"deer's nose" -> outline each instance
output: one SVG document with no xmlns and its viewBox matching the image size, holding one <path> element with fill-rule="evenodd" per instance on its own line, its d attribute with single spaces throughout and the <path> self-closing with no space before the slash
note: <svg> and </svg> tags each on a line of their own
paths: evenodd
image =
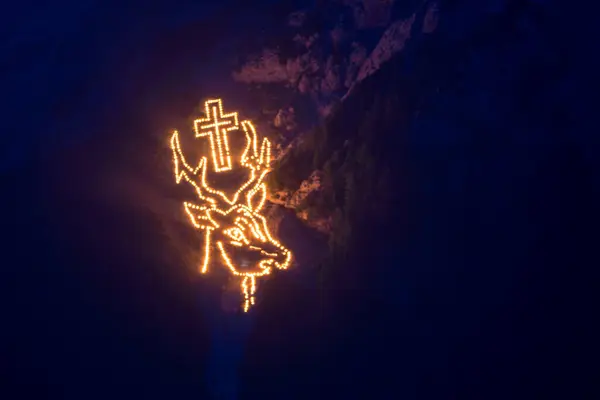
<svg viewBox="0 0 600 400">
<path fill-rule="evenodd" d="M 291 259 L 291 253 L 288 251 L 282 251 L 284 250 L 277 252 L 277 255 L 274 260 L 275 264 L 275 267 L 279 269 L 287 269 L 289 266 Z"/>
</svg>

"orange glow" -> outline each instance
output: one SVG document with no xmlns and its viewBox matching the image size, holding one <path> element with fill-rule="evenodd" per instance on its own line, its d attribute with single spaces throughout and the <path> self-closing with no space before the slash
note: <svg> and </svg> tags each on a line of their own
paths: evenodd
<svg viewBox="0 0 600 400">
<path fill-rule="evenodd" d="M 259 148 L 259 140 L 254 127 L 250 121 L 245 120 L 240 123 L 246 137 L 246 146 L 239 159 L 241 168 L 248 171 L 248 177 L 231 198 L 221 191 L 211 188 L 206 181 L 208 159 L 203 156 L 195 169 L 188 164 L 182 152 L 178 131 L 174 131 L 171 138 L 171 148 L 173 152 L 174 171 L 176 183 L 180 183 L 182 178 L 194 187 L 199 203 L 184 202 L 184 209 L 194 227 L 205 231 L 202 263 L 199 270 L 202 274 L 208 272 L 213 244 L 217 247 L 219 260 L 232 275 L 240 277 L 241 292 L 244 296 L 244 311 L 248 311 L 255 302 L 257 278 L 270 274 L 274 268 L 287 269 L 292 261 L 292 253 L 274 238 L 269 231 L 266 219 L 260 212 L 266 201 L 267 190 L 265 180 L 268 173 L 271 156 L 271 145 L 269 139 L 263 138 Z M 205 117 L 194 121 L 197 137 L 209 136 L 209 140 L 215 173 L 233 170 L 227 134 L 230 130 L 240 129 L 236 113 L 223 114 L 222 100 L 209 100 L 205 102 Z M 237 248 L 252 252 L 259 261 L 249 269 L 241 269 L 232 260 Z"/>
</svg>

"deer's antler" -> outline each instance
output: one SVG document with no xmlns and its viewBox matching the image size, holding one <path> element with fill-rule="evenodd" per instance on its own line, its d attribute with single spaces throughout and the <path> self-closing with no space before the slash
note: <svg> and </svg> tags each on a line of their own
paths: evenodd
<svg viewBox="0 0 600 400">
<path fill-rule="evenodd" d="M 181 148 L 178 132 L 174 132 L 171 139 L 171 146 L 173 151 L 176 180 L 179 184 L 183 178 L 194 187 L 199 199 L 210 203 L 210 209 L 221 205 L 230 207 L 236 205 L 240 199 L 244 199 L 247 207 L 254 211 L 259 211 L 264 204 L 266 197 L 266 186 L 263 181 L 269 171 L 270 159 L 270 141 L 264 137 L 259 150 L 257 133 L 251 122 L 246 120 L 241 122 L 246 138 L 246 147 L 243 152 L 240 161 L 242 166 L 250 170 L 250 175 L 248 179 L 234 194 L 231 198 L 221 191 L 211 188 L 206 181 L 207 167 L 208 161 L 204 156 L 196 168 L 189 165 L 186 161 Z M 205 209 L 205 206 L 194 206 L 195 210 Z M 260 192 L 260 197 L 258 201 L 254 201 L 255 196 Z"/>
<path fill-rule="evenodd" d="M 241 157 L 241 164 L 251 170 L 251 177 L 255 178 L 246 193 L 246 203 L 249 208 L 255 211 L 259 211 L 262 207 L 266 199 L 266 186 L 264 182 L 265 177 L 269 171 L 269 167 L 271 159 L 271 148 L 270 141 L 264 137 L 260 147 L 260 153 L 258 150 L 258 138 L 253 124 L 250 121 L 246 120 L 241 122 L 247 141 L 246 147 Z M 260 199 L 255 205 L 253 202 L 254 197 L 260 191 Z"/>
<path fill-rule="evenodd" d="M 175 173 L 176 183 L 180 183 L 183 178 L 194 187 L 200 200 L 203 200 L 216 206 L 217 202 L 215 198 L 207 195 L 207 192 L 211 194 L 211 191 L 203 190 L 207 166 L 207 158 L 203 156 L 196 168 L 191 167 L 186 161 L 181 148 L 178 132 L 174 131 L 171 140 L 171 147 L 173 151 L 174 171 Z M 197 177 L 199 171 L 201 178 L 199 182 L 191 177 Z"/>
<path fill-rule="evenodd" d="M 268 170 L 270 163 L 270 143 L 268 139 L 264 137 L 260 148 L 260 152 L 258 152 L 258 139 L 255 128 L 251 122 L 247 120 L 241 122 L 247 140 L 245 149 L 241 157 L 241 164 L 256 171 L 264 170 Z"/>
</svg>

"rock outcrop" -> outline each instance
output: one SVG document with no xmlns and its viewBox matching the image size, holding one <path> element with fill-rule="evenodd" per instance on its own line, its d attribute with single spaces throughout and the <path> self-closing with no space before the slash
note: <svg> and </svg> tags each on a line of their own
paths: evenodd
<svg viewBox="0 0 600 400">
<path fill-rule="evenodd" d="M 345 0 L 344 3 L 352 8 L 353 15 L 356 26 L 361 29 L 385 26 L 389 23 L 393 6 L 396 0 Z"/>
<path fill-rule="evenodd" d="M 323 188 L 323 173 L 320 171 L 313 171 L 309 177 L 301 183 L 300 187 L 296 191 L 285 189 L 272 192 L 268 194 L 268 201 L 276 205 L 294 210 L 297 217 L 313 228 L 323 233 L 329 233 L 331 228 L 331 217 L 315 217 L 311 215 L 308 205 L 312 196 L 318 196 Z"/>
<path fill-rule="evenodd" d="M 415 19 L 415 13 L 409 19 L 394 21 L 386 30 L 375 48 L 368 57 L 362 64 L 359 72 L 354 83 L 358 83 L 379 69 L 383 63 L 387 61 L 396 53 L 402 50 L 407 40 L 410 36 L 412 26 Z"/>
<path fill-rule="evenodd" d="M 294 107 L 290 107 L 286 109 L 279 109 L 274 119 L 273 124 L 276 128 L 280 128 L 289 131 L 294 129 L 296 125 Z"/>
<path fill-rule="evenodd" d="M 332 15 L 328 8 L 297 11 L 288 16 L 289 37 L 281 39 L 283 45 L 263 49 L 261 53 L 249 56 L 248 61 L 232 74 L 234 80 L 247 84 L 260 84 L 271 83 L 280 84 L 291 89 L 297 96 L 309 96 L 313 101 L 315 110 L 320 117 L 328 115 L 333 104 L 346 96 L 352 87 L 374 73 L 395 54 L 403 50 L 405 43 L 410 39 L 417 12 L 401 19 L 391 20 L 394 1 L 348 0 L 342 3 L 353 17 L 348 23 L 339 15 Z M 429 2 L 422 25 L 422 33 L 431 33 L 436 29 L 439 14 L 436 2 Z M 318 30 L 307 32 L 303 27 L 312 17 L 324 22 Z M 374 29 L 382 31 L 373 42 Z M 287 109 L 290 104 L 281 104 L 280 109 Z M 288 125 L 284 124 L 276 127 L 288 130 Z M 284 52 L 279 48 L 287 48 L 293 50 Z"/>
</svg>

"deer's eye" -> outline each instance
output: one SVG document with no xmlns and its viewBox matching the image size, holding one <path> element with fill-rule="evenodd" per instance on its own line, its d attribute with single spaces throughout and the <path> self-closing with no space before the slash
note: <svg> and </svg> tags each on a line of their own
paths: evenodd
<svg viewBox="0 0 600 400">
<path fill-rule="evenodd" d="M 227 231 L 227 235 L 232 239 L 239 242 L 247 242 L 247 240 L 241 229 L 237 228 L 232 228 L 228 230 Z"/>
</svg>

